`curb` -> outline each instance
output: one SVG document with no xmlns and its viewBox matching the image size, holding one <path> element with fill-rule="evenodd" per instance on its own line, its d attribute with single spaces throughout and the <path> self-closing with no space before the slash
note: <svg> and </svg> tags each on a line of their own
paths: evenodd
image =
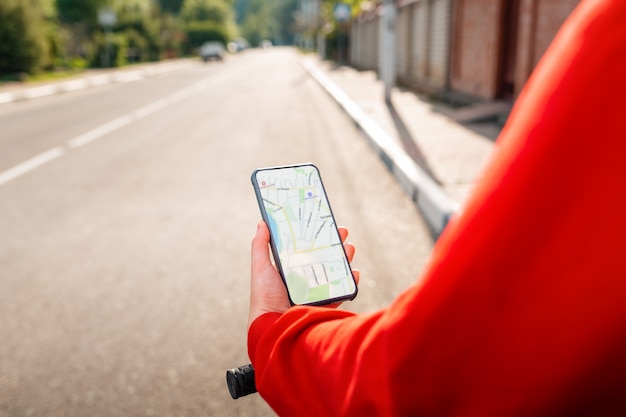
<svg viewBox="0 0 626 417">
<path fill-rule="evenodd" d="M 193 60 L 179 60 L 172 62 L 164 62 L 145 66 L 139 69 L 127 70 L 123 69 L 114 71 L 104 74 L 91 75 L 62 82 L 47 84 L 36 87 L 25 88 L 10 92 L 0 93 L 0 105 L 14 102 L 28 100 L 58 94 L 86 89 L 113 83 L 124 83 L 141 80 L 151 76 L 163 74 L 179 69 L 190 66 L 197 61 Z"/>
<path fill-rule="evenodd" d="M 427 173 L 413 161 L 399 145 L 384 131 L 353 101 L 320 70 L 309 60 L 303 60 L 302 65 L 306 70 L 342 108 L 362 131 L 378 155 L 398 181 L 405 191 L 412 199 L 424 217 L 435 237 L 439 236 L 447 224 L 453 214 L 459 210 L 459 204 L 451 199 L 439 185 L 429 177 Z"/>
</svg>

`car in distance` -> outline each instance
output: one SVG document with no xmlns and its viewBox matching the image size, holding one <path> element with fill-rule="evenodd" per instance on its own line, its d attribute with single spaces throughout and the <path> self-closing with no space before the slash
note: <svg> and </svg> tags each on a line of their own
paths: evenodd
<svg viewBox="0 0 626 417">
<path fill-rule="evenodd" d="M 233 41 L 229 42 L 227 46 L 227 50 L 232 53 L 240 52 L 248 48 L 249 44 L 247 40 L 243 38 L 235 38 Z"/>
<path fill-rule="evenodd" d="M 218 41 L 209 41 L 211 42 L 206 42 L 201 46 L 199 50 L 199 54 L 203 61 L 206 62 L 212 59 L 223 60 L 224 54 L 224 47 L 222 43 Z"/>
</svg>

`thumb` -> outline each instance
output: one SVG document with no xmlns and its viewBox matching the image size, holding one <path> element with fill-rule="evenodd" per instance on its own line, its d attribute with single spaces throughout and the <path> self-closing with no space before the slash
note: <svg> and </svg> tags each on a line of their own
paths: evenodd
<svg viewBox="0 0 626 417">
<path fill-rule="evenodd" d="M 252 241 L 251 254 L 251 265 L 253 271 L 263 269 L 269 265 L 271 265 L 271 261 L 269 257 L 269 252 L 268 248 L 270 236 L 268 228 L 264 221 L 258 221 L 256 233 Z"/>
</svg>

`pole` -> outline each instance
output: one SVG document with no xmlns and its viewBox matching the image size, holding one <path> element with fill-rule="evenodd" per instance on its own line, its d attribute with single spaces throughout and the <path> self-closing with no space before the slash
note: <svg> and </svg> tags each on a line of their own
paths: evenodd
<svg viewBox="0 0 626 417">
<path fill-rule="evenodd" d="M 105 45 L 104 58 L 101 54 L 102 66 L 107 68 L 111 66 L 111 31 L 117 20 L 115 12 L 107 7 L 105 7 L 99 10 L 98 17 L 98 22 L 103 26 L 105 34 Z"/>
<path fill-rule="evenodd" d="M 106 25 L 105 30 L 105 62 L 104 67 L 107 68 L 111 67 L 111 38 L 110 40 L 111 27 Z"/>
<path fill-rule="evenodd" d="M 379 59 L 380 77 L 384 84 L 384 97 L 386 102 L 391 102 L 391 91 L 395 83 L 395 26 L 396 10 L 393 0 L 384 0 L 383 7 L 383 11 L 380 22 L 380 52 Z"/>
</svg>

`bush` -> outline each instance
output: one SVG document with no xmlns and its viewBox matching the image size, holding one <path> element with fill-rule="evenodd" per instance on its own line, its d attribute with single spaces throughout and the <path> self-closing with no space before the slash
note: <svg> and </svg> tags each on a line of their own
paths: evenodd
<svg viewBox="0 0 626 417">
<path fill-rule="evenodd" d="M 74 57 L 69 60 L 69 67 L 73 69 L 85 69 L 89 66 L 87 60 L 81 57 Z"/>
<path fill-rule="evenodd" d="M 133 29 L 125 30 L 125 36 L 127 40 L 127 61 L 131 63 L 135 62 L 139 62 L 148 61 L 150 58 L 150 50 L 149 46 L 148 41 L 142 34 L 137 31 Z"/>
<path fill-rule="evenodd" d="M 0 73 L 34 73 L 40 71 L 49 61 L 45 29 L 46 25 L 43 15 L 37 3 L 15 0 L 0 0 Z"/>
<path fill-rule="evenodd" d="M 127 64 L 128 46 L 128 38 L 123 34 L 110 34 L 108 37 L 103 34 L 99 34 L 94 38 L 95 50 L 91 60 L 91 67 L 119 67 Z M 108 55 L 108 63 L 107 60 L 107 53 Z"/>
<path fill-rule="evenodd" d="M 164 43 L 162 39 L 163 34 L 162 23 L 155 8 L 143 7 L 136 5 L 129 5 L 125 4 L 118 9 L 118 20 L 113 29 L 116 33 L 123 33 L 126 37 L 128 41 L 129 54 L 128 58 L 130 62 L 149 61 L 155 61 L 160 59 Z"/>
<path fill-rule="evenodd" d="M 204 42 L 211 41 L 219 41 L 226 45 L 230 39 L 228 30 L 224 25 L 211 22 L 203 22 L 197 21 L 188 23 L 183 30 L 186 34 L 186 39 L 183 46 L 184 53 L 188 55 L 194 53 Z"/>
</svg>

